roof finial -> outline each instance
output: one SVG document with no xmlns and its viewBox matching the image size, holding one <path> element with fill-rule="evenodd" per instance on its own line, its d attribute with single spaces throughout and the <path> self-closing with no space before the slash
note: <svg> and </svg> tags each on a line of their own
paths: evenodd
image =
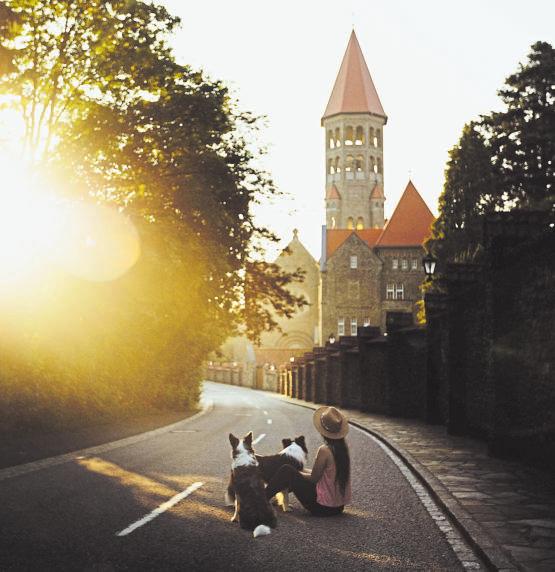
<svg viewBox="0 0 555 572">
<path fill-rule="evenodd" d="M 293 237 L 294 239 L 298 239 L 298 234 L 299 232 L 297 228 L 294 228 L 293 231 Z"/>
</svg>

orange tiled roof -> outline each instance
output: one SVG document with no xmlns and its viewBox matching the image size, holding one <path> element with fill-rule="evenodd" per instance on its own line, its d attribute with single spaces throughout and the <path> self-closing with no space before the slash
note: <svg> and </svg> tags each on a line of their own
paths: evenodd
<svg viewBox="0 0 555 572">
<path fill-rule="evenodd" d="M 365 242 L 367 243 L 370 248 L 374 246 L 379 237 L 382 232 L 382 229 L 365 229 L 361 230 L 339 229 L 335 229 L 327 230 L 326 243 L 326 258 L 332 256 L 337 249 L 354 233 Z"/>
<path fill-rule="evenodd" d="M 354 31 L 353 30 L 334 85 L 331 95 L 322 119 L 341 113 L 370 113 L 387 118 L 384 111 Z"/>
<path fill-rule="evenodd" d="M 410 180 L 390 219 L 378 240 L 376 246 L 420 246 L 428 236 L 430 231 L 430 227 L 434 220 L 434 217 L 423 199 L 414 186 Z"/>
<path fill-rule="evenodd" d="M 374 199 L 385 198 L 383 190 L 383 187 L 376 183 L 373 189 L 370 194 L 370 200 Z"/>
<path fill-rule="evenodd" d="M 326 195 L 326 199 L 341 199 L 341 197 L 336 186 L 332 185 L 328 190 Z"/>
</svg>

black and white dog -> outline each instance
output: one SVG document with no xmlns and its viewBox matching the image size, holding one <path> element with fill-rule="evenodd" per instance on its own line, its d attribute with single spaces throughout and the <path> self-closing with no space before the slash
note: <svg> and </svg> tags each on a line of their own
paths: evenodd
<svg viewBox="0 0 555 572">
<path fill-rule="evenodd" d="M 303 469 L 307 463 L 308 452 L 304 436 L 302 435 L 292 440 L 287 438 L 282 440 L 283 450 L 276 454 L 267 456 L 259 455 L 255 455 L 257 461 L 258 461 L 263 480 L 268 483 L 280 467 L 284 464 L 290 464 L 299 470 Z M 276 499 L 278 504 L 284 512 L 290 511 L 289 504 L 288 491 L 282 491 Z M 234 491 L 230 481 L 226 492 L 225 499 L 227 506 L 233 506 L 235 497 Z"/>
<path fill-rule="evenodd" d="M 277 520 L 273 509 L 266 498 L 264 482 L 252 445 L 253 435 L 251 431 L 241 440 L 230 433 L 229 438 L 232 448 L 231 480 L 229 487 L 233 490 L 235 509 L 235 513 L 232 518 L 232 522 L 239 521 L 241 528 L 252 530 L 254 537 L 270 534 L 272 528 L 277 527 Z"/>
</svg>

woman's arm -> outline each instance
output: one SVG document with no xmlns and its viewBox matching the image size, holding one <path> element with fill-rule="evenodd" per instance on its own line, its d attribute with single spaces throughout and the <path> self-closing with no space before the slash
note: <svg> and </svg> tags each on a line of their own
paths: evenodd
<svg viewBox="0 0 555 572">
<path fill-rule="evenodd" d="M 331 453 L 326 446 L 321 446 L 318 450 L 316 458 L 311 472 L 303 472 L 309 479 L 311 482 L 316 483 L 320 480 L 329 462 L 330 457 Z"/>
</svg>

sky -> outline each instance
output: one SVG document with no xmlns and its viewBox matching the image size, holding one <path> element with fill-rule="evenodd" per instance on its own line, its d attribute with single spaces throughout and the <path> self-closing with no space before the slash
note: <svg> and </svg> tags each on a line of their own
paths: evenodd
<svg viewBox="0 0 555 572">
<path fill-rule="evenodd" d="M 290 241 L 294 227 L 299 229 L 299 237 L 316 259 L 320 257 L 321 226 L 324 222 L 325 164 L 324 132 L 319 122 L 329 98 L 353 25 L 388 119 L 384 132 L 384 156 L 385 216 L 390 217 L 410 177 L 435 215 L 449 149 L 458 141 L 465 123 L 502 106 L 497 94 L 507 76 L 516 72 L 519 62 L 524 62 L 532 44 L 540 40 L 555 43 L 555 0 L 468 0 L 461 2 L 450 0 L 336 0 L 282 0 L 275 2 L 256 0 L 213 1 L 158 0 L 183 21 L 172 41 L 178 61 L 203 70 L 212 78 L 225 81 L 242 109 L 267 118 L 257 142 L 268 150 L 261 165 L 269 171 L 284 196 L 256 207 L 257 222 L 270 227 L 282 240 L 280 248 Z M 278 251 L 274 248 L 268 252 L 271 259 Z"/>
</svg>

